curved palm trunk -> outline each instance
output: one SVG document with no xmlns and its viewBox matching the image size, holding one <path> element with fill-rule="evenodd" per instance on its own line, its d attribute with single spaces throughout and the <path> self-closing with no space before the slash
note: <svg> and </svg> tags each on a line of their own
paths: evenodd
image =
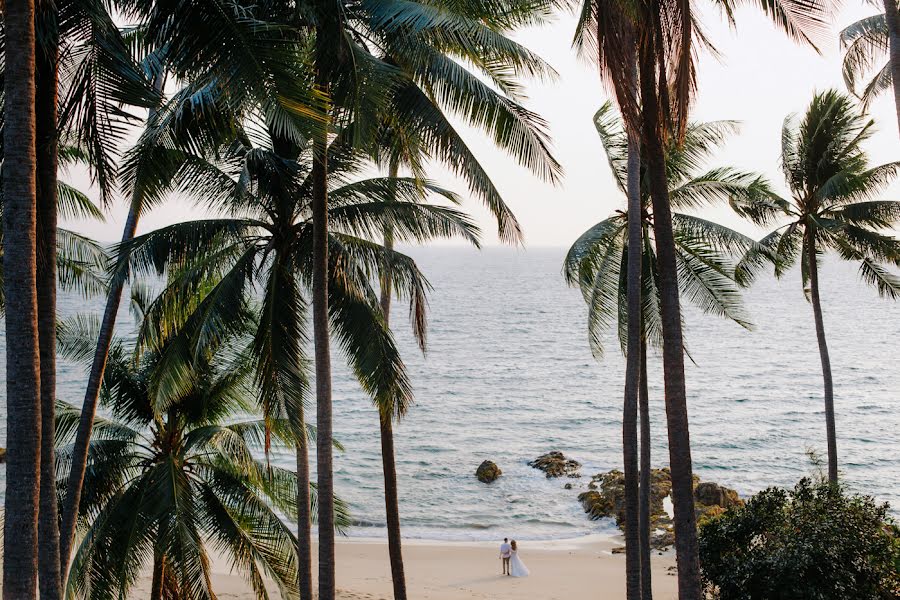
<svg viewBox="0 0 900 600">
<path fill-rule="evenodd" d="M 837 483 L 838 479 L 838 466 L 835 413 L 834 405 L 832 376 L 829 353 L 824 328 L 824 323 L 819 291 L 817 262 L 815 242 L 815 234 L 811 230 L 808 234 L 807 252 L 810 286 L 810 297 L 813 308 L 816 332 L 823 375 L 827 441 L 828 453 L 828 477 L 830 482 Z"/>
<path fill-rule="evenodd" d="M 58 160 L 57 125 L 58 63 L 57 16 L 54 7 L 42 7 L 38 20 L 45 42 L 44 47 L 36 54 L 36 99 L 37 205 L 37 244 L 36 283 L 40 358 L 41 434 L 40 512 L 38 526 L 39 587 L 41 600 L 59 600 L 61 596 L 60 538 L 55 463 L 56 342 L 57 244 L 57 172 Z"/>
<path fill-rule="evenodd" d="M 60 557 L 63 585 L 65 585 L 75 533 L 92 430 L 109 351 L 111 346 L 116 318 L 119 310 L 125 279 L 123 275 L 111 281 L 86 388 L 78 426 L 72 452 L 72 463 L 65 496 L 62 503 L 60 534 Z M 130 242 L 135 236 L 144 200 L 136 193 L 131 199 L 131 203 L 123 229 L 121 240 L 122 244 Z M 154 82 L 154 88 L 161 93 L 165 79 L 161 73 Z M 156 113 L 152 109 L 148 116 L 148 121 L 153 121 Z"/>
<path fill-rule="evenodd" d="M 651 452 L 649 406 L 649 396 L 647 378 L 647 349 L 646 338 L 641 334 L 641 367 L 639 405 L 640 417 L 640 478 L 639 519 L 640 541 L 641 577 L 641 600 L 652 600 L 652 589 L 650 531 L 651 467 Z"/>
<path fill-rule="evenodd" d="M 296 450 L 297 480 L 297 502 L 298 506 L 297 525 L 298 559 L 299 590 L 301 600 L 313 600 L 311 523 L 309 457 L 308 444 L 304 436 L 302 443 L 297 445 Z"/>
<path fill-rule="evenodd" d="M 641 263 L 642 230 L 640 188 L 640 142 L 629 134 L 628 149 L 628 210 L 627 271 L 627 342 L 626 365 L 623 411 L 623 443 L 625 524 L 624 528 L 626 547 L 626 588 L 628 600 L 641 600 L 641 559 L 639 545 L 639 482 L 637 418 L 641 370 Z"/>
<path fill-rule="evenodd" d="M 647 166 L 653 211 L 653 224 L 659 269 L 659 283 L 660 305 L 663 339 L 663 362 L 666 414 L 674 512 L 675 540 L 678 576 L 679 600 L 700 600 L 702 596 L 699 563 L 699 554 L 693 493 L 692 465 L 684 367 L 682 329 L 674 238 L 669 200 L 664 153 L 660 133 L 654 57 L 652 48 L 644 42 L 641 53 L 641 76 L 644 154 L 643 158 Z"/>
<path fill-rule="evenodd" d="M 407 594 L 403 561 L 396 466 L 392 423 L 393 411 L 386 411 L 379 408 L 380 433 L 385 494 L 385 501 L 389 556 L 390 560 L 394 595 L 394 600 L 406 600 Z M 386 325 L 390 322 L 392 283 L 390 273 L 384 273 L 382 277 L 380 296 L 380 302 Z M 384 232 L 384 246 L 388 249 L 393 249 L 393 236 L 389 229 Z M 398 170 L 396 163 L 391 163 L 390 168 L 390 177 L 397 178 Z"/>
<path fill-rule="evenodd" d="M 35 110 L 35 6 L 33 0 L 6 0 L 4 8 L 5 46 L 16 50 L 5 54 L 5 92 L 3 250 L 3 282 L 5 297 L 6 357 L 7 457 L 4 526 L 3 600 L 26 600 L 35 598 L 37 590 L 37 559 L 41 425 L 39 340 L 36 284 L 36 133 Z"/>
<path fill-rule="evenodd" d="M 889 57 L 891 68 L 892 81 L 895 100 L 895 106 L 898 122 L 898 127 L 900 127 L 900 14 L 898 14 L 898 5 L 896 0 L 883 0 L 885 9 L 886 22 L 888 27 L 889 49 Z"/>
<path fill-rule="evenodd" d="M 324 128 L 315 139 L 312 173 L 313 183 L 312 214 L 313 230 L 313 307 L 314 350 L 317 408 L 317 472 L 319 555 L 319 600 L 335 600 L 335 534 L 333 466 L 332 391 L 328 304 L 328 252 L 327 191 L 327 133 Z M 324 44 L 319 40 L 316 51 L 316 85 L 321 89 L 327 89 L 326 65 L 330 59 Z M 316 38 L 320 39 L 325 34 L 318 29 Z"/>
</svg>

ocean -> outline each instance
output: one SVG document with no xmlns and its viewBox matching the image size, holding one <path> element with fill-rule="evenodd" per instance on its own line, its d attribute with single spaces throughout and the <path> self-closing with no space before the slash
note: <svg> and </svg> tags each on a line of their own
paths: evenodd
<svg viewBox="0 0 900 600">
<path fill-rule="evenodd" d="M 621 467 L 621 411 L 624 362 L 613 337 L 601 362 L 591 357 L 586 330 L 586 308 L 579 291 L 567 287 L 561 274 L 564 249 L 490 249 L 433 248 L 409 250 L 432 283 L 427 356 L 418 353 L 402 305 L 392 310 L 396 335 L 414 385 L 416 403 L 395 430 L 401 516 L 405 537 L 456 540 L 568 538 L 614 530 L 611 522 L 589 522 L 576 499 L 593 474 Z M 788 486 L 815 470 L 806 452 L 825 453 L 822 383 L 811 308 L 804 298 L 798 271 L 780 280 L 764 276 L 744 296 L 755 327 L 751 332 L 723 319 L 686 308 L 687 382 L 694 468 L 697 474 L 748 495 L 771 485 Z M 854 266 L 827 259 L 821 274 L 826 329 L 834 372 L 839 456 L 845 483 L 852 489 L 900 507 L 900 416 L 898 401 L 900 306 L 860 283 Z M 350 504 L 356 524 L 348 535 L 384 536 L 384 515 L 377 413 L 343 366 L 343 358 L 335 347 L 334 430 L 345 451 L 336 455 L 336 493 Z M 654 353 L 649 367 L 654 467 L 668 465 L 660 360 Z M 583 463 L 581 479 L 549 479 L 526 463 L 549 450 L 559 450 Z M 82 400 L 85 378 L 83 367 L 65 363 L 59 367 L 59 396 L 75 404 Z M 63 317 L 84 310 L 101 311 L 103 301 L 64 296 L 59 303 Z M 485 458 L 497 462 L 504 474 L 492 485 L 478 482 L 473 472 Z M 293 468 L 293 452 L 276 448 L 270 458 L 278 465 Z M 123 306 L 119 331 L 126 333 L 134 326 Z M 4 418 L 0 438 L 6 439 Z"/>
</svg>

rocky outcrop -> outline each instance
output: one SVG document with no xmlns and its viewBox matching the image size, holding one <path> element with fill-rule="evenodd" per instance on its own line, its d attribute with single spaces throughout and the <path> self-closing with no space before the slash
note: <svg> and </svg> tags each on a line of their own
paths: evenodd
<svg viewBox="0 0 900 600">
<path fill-rule="evenodd" d="M 6 455 L 7 453 L 6 448 L 0 447 L 0 464 L 2 464 L 6 462 Z"/>
<path fill-rule="evenodd" d="M 486 483 L 490 483 L 496 480 L 502 473 L 501 469 L 493 462 L 485 459 L 476 470 L 475 475 L 479 481 Z"/>
<path fill-rule="evenodd" d="M 617 524 L 621 529 L 624 525 L 624 475 L 619 469 L 593 476 L 586 492 L 579 494 L 578 499 L 591 520 L 605 518 L 615 518 Z M 667 468 L 651 470 L 650 510 L 651 516 L 651 546 L 656 549 L 664 549 L 674 544 L 674 526 L 664 506 L 664 500 L 671 494 L 671 471 Z M 743 505 L 736 491 L 712 482 L 700 482 L 698 477 L 694 475 L 694 485 L 695 507 L 699 525 L 724 513 L 727 509 Z"/>
<path fill-rule="evenodd" d="M 552 451 L 548 453 L 540 456 L 533 461 L 529 462 L 528 465 L 544 472 L 547 478 L 565 477 L 576 478 L 581 476 L 579 472 L 581 464 L 573 459 L 567 459 L 562 452 L 556 451 Z"/>
</svg>

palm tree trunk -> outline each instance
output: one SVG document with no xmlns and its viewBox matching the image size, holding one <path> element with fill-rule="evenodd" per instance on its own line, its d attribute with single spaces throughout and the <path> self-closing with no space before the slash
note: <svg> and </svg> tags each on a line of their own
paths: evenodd
<svg viewBox="0 0 900 600">
<path fill-rule="evenodd" d="M 163 594 L 165 571 L 165 557 L 156 552 L 155 552 L 152 575 L 150 600 L 162 600 Z"/>
<path fill-rule="evenodd" d="M 328 264 L 327 179 L 327 132 L 324 128 L 315 138 L 312 172 L 313 186 L 312 213 L 313 229 L 313 306 L 314 349 L 317 408 L 317 475 L 319 554 L 319 600 L 335 600 L 335 534 L 333 465 L 332 390 L 328 303 Z M 326 67 L 331 59 L 322 40 L 325 35 L 320 26 L 317 30 L 316 67 L 315 83 L 319 89 L 327 89 Z"/>
<path fill-rule="evenodd" d="M 898 5 L 896 0 L 883 0 L 885 9 L 885 16 L 888 29 L 889 47 L 889 56 L 894 94 L 895 98 L 895 106 L 898 122 L 898 127 L 900 127 L 900 14 L 898 14 Z"/>
<path fill-rule="evenodd" d="M 108 356 L 112 341 L 116 319 L 119 309 L 125 281 L 124 273 L 111 281 L 92 362 L 77 430 L 72 452 L 72 463 L 65 496 L 63 500 L 60 531 L 60 557 L 63 585 L 65 585 L 76 527 L 92 429 Z M 121 244 L 129 243 L 135 236 L 143 205 L 143 198 L 136 192 L 131 198 L 131 202 L 121 237 Z M 154 88 L 161 93 L 166 79 L 162 73 L 154 80 Z M 150 110 L 147 121 L 155 119 L 156 111 Z"/>
<path fill-rule="evenodd" d="M 642 229 L 640 187 L 640 144 L 634 135 L 629 135 L 628 149 L 628 220 L 627 261 L 627 345 L 623 411 L 623 443 L 624 481 L 626 562 L 626 593 L 628 600 L 641 600 L 641 561 L 639 545 L 639 481 L 637 420 L 638 416 L 638 397 L 640 385 L 641 307 L 641 248 Z"/>
<path fill-rule="evenodd" d="M 836 436 L 836 428 L 832 376 L 829 353 L 824 328 L 824 323 L 819 291 L 817 257 L 815 243 L 815 234 L 814 230 L 807 230 L 807 257 L 809 273 L 810 297 L 813 308 L 817 338 L 823 375 L 828 457 L 828 478 L 831 483 L 838 483 L 838 462 Z"/>
<path fill-rule="evenodd" d="M 57 189 L 58 143 L 57 126 L 58 40 L 56 7 L 41 7 L 38 22 L 44 42 L 36 57 L 36 106 L 37 200 L 37 241 L 36 284 L 41 375 L 41 440 L 40 509 L 38 527 L 39 588 L 41 600 L 59 600 L 62 594 L 60 568 L 60 543 L 55 461 L 56 344 L 57 240 Z"/>
<path fill-rule="evenodd" d="M 652 600 L 652 589 L 650 531 L 651 470 L 652 469 L 651 456 L 650 426 L 649 411 L 649 397 L 647 377 L 647 345 L 642 326 L 641 347 L 641 367 L 639 405 L 640 415 L 640 504 L 639 515 L 641 574 L 641 600 Z"/>
<path fill-rule="evenodd" d="M 394 600 L 406 600 L 407 594 L 402 550 L 397 478 L 392 423 L 394 410 L 385 410 L 386 407 L 379 407 L 380 432 L 385 496 L 385 501 L 389 556 L 390 560 L 394 595 Z M 389 271 L 382 275 L 380 294 L 380 302 L 385 322 L 389 326 L 391 305 L 392 281 Z M 389 250 L 393 248 L 393 235 L 387 228 L 384 233 L 384 247 Z M 389 171 L 390 178 L 396 178 L 398 174 L 398 167 L 396 162 L 392 160 Z"/>
<path fill-rule="evenodd" d="M 36 133 L 35 110 L 35 6 L 33 0 L 6 0 L 4 10 L 6 48 L 16 50 L 5 54 L 5 122 L 4 141 L 3 280 L 5 299 L 6 357 L 7 456 L 4 525 L 3 600 L 27 600 L 36 598 L 38 569 L 37 558 L 41 439 L 40 370 L 36 275 Z"/>
<path fill-rule="evenodd" d="M 309 458 L 308 442 L 304 437 L 301 443 L 296 446 L 297 482 L 297 502 L 298 506 L 297 525 L 299 583 L 300 600 L 313 600 L 312 557 Z"/>
<path fill-rule="evenodd" d="M 678 574 L 679 600 L 702 600 L 696 518 L 694 511 L 692 464 L 684 366 L 682 329 L 674 238 L 667 183 L 665 159 L 661 137 L 653 50 L 647 42 L 641 48 L 641 76 L 644 154 L 642 159 L 646 162 L 653 210 L 653 224 L 659 268 L 659 287 L 663 342 L 663 368 L 674 516 L 676 557 Z"/>
</svg>

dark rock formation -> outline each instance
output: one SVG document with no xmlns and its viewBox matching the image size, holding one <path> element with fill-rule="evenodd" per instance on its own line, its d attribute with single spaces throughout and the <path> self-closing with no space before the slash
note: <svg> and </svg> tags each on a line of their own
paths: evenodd
<svg viewBox="0 0 900 600">
<path fill-rule="evenodd" d="M 501 469 L 493 462 L 485 459 L 476 470 L 475 475 L 478 479 L 480 481 L 484 483 L 490 483 L 496 480 L 502 473 Z"/>
<path fill-rule="evenodd" d="M 567 459 L 562 452 L 556 451 L 552 451 L 537 458 L 533 461 L 529 462 L 528 465 L 544 472 L 547 478 L 561 477 L 564 476 L 572 478 L 580 477 L 579 469 L 582 465 L 573 459 Z"/>
<path fill-rule="evenodd" d="M 590 519 L 615 518 L 620 529 L 624 524 L 624 474 L 618 470 L 613 470 L 606 473 L 595 475 L 588 485 L 589 490 L 581 494 L 577 497 Z M 650 496 L 651 522 L 651 546 L 656 549 L 664 549 L 674 544 L 674 526 L 664 507 L 664 501 L 671 493 L 671 471 L 667 468 L 651 470 L 651 492 Z M 727 509 L 743 505 L 736 491 L 712 482 L 701 482 L 696 475 L 694 481 L 695 507 L 699 525 L 724 513 Z"/>
</svg>

